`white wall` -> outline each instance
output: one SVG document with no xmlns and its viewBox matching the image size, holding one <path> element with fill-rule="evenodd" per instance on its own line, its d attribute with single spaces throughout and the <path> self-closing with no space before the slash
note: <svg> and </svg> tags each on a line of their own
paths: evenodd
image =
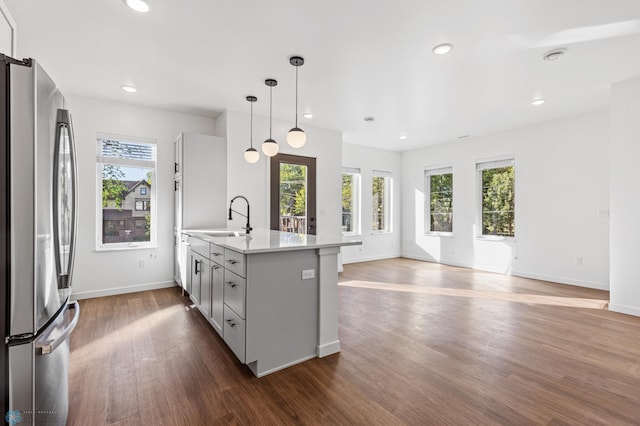
<svg viewBox="0 0 640 426">
<path fill-rule="evenodd" d="M 589 287 L 608 289 L 609 275 L 609 189 L 608 185 L 609 173 L 608 155 L 609 125 L 608 112 L 600 111 L 484 137 L 473 138 L 428 148 L 402 153 L 403 185 L 403 256 Z M 481 159 L 515 157 L 516 179 L 516 236 L 513 240 L 489 241 L 477 238 L 479 201 L 475 163 Z M 424 235 L 424 169 L 433 166 L 453 166 L 454 199 L 453 237 Z M 577 264 L 576 257 L 582 257 L 582 264 Z"/>
<path fill-rule="evenodd" d="M 261 144 L 269 136 L 269 124 L 268 117 L 253 115 L 253 143 L 255 148 L 260 151 L 260 160 L 252 165 L 245 161 L 243 154 L 250 144 L 250 117 L 248 113 L 232 111 L 226 111 L 226 126 L 219 121 L 225 121 L 223 116 L 218 121 L 219 135 L 227 137 L 227 194 L 229 198 L 238 195 L 243 195 L 248 198 L 251 204 L 251 227 L 269 229 L 269 160 L 261 152 Z M 294 123 L 274 119 L 272 136 L 279 143 L 280 153 L 312 157 L 316 158 L 317 189 L 316 193 L 317 207 L 317 235 L 338 236 L 341 232 L 341 178 L 342 136 L 340 132 L 321 129 L 312 127 L 303 122 L 299 123 L 307 134 L 307 142 L 301 149 L 293 149 L 286 143 L 286 134 Z M 231 229 L 245 226 L 245 219 L 234 214 L 234 220 L 227 223 Z M 243 209 L 240 203 L 237 208 Z"/>
<path fill-rule="evenodd" d="M 401 201 L 402 197 L 401 156 L 399 152 L 371 148 L 345 143 L 342 147 L 342 166 L 352 168 L 357 168 L 361 170 L 361 230 L 362 246 L 347 246 L 341 249 L 342 263 L 349 263 L 388 258 L 399 257 L 401 253 Z M 388 171 L 392 173 L 393 177 L 392 233 L 372 233 L 372 170 Z"/>
<path fill-rule="evenodd" d="M 611 236 L 610 240 L 611 258 L 611 269 L 610 310 L 640 316 L 640 251 L 637 245 L 640 240 L 640 162 L 640 78 L 615 84 L 612 89 L 611 126 L 610 175 Z"/>
<path fill-rule="evenodd" d="M 180 132 L 215 134 L 215 119 L 161 110 L 138 107 L 68 95 L 67 100 L 72 114 L 77 148 L 79 184 L 79 207 L 78 240 L 73 283 L 75 297 L 82 298 L 137 291 L 173 285 L 174 246 L 173 233 L 173 183 L 174 141 Z M 96 136 L 97 132 L 156 139 L 157 143 L 157 248 L 120 251 L 96 252 Z M 139 268 L 140 260 L 145 260 L 146 268 Z"/>
</svg>

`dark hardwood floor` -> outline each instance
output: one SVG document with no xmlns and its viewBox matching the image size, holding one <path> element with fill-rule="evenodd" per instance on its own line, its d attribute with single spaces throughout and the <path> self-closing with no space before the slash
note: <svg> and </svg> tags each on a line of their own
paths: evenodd
<svg viewBox="0 0 640 426">
<path fill-rule="evenodd" d="M 177 288 L 167 289 L 81 301 L 81 319 L 71 338 L 70 398 L 69 425 L 340 424 L 513 425 L 539 424 L 608 425 L 640 424 L 640 318 L 608 312 L 606 292 L 403 259 L 345 265 L 339 288 L 341 353 L 303 363 L 258 379 L 243 366 Z"/>
</svg>

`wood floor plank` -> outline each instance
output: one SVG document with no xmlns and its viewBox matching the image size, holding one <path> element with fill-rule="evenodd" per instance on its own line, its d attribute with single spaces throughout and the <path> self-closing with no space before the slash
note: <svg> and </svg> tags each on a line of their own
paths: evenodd
<svg viewBox="0 0 640 426">
<path fill-rule="evenodd" d="M 70 397 L 69 425 L 145 425 L 344 424 L 513 425 L 635 425 L 640 424 L 640 318 L 607 311 L 608 292 L 404 259 L 394 259 L 346 265 L 339 284 L 341 353 L 308 361 L 258 379 L 241 363 L 180 291 L 174 288 L 81 301 L 81 319 L 71 338 Z"/>
</svg>

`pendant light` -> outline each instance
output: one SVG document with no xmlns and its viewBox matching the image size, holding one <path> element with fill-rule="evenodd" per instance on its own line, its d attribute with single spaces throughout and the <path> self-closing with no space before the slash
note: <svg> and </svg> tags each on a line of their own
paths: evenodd
<svg viewBox="0 0 640 426">
<path fill-rule="evenodd" d="M 250 140 L 251 146 L 245 151 L 244 156 L 245 160 L 250 163 L 256 163 L 259 159 L 259 152 L 253 147 L 252 142 L 252 123 L 253 107 L 253 103 L 257 101 L 257 98 L 254 96 L 247 96 L 245 99 L 251 103 L 250 128 Z"/>
<path fill-rule="evenodd" d="M 288 144 L 294 148 L 300 148 L 305 144 L 306 140 L 306 134 L 302 129 L 298 127 L 298 68 L 304 64 L 304 59 L 298 56 L 294 56 L 290 58 L 290 64 L 296 67 L 296 110 L 295 127 L 290 130 L 287 135 L 287 140 Z"/>
<path fill-rule="evenodd" d="M 270 87 L 270 110 L 269 123 L 270 127 L 269 134 L 269 138 L 264 141 L 262 145 L 262 150 L 265 155 L 269 157 L 273 157 L 278 153 L 279 149 L 278 143 L 272 138 L 272 89 L 277 85 L 277 81 L 274 79 L 265 79 L 265 84 Z"/>
</svg>

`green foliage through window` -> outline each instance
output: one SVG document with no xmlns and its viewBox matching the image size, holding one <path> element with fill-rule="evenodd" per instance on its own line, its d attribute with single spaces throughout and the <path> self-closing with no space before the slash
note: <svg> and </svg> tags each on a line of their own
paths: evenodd
<svg viewBox="0 0 640 426">
<path fill-rule="evenodd" d="M 452 183 L 453 177 L 452 173 L 445 173 L 441 174 L 434 174 L 429 176 L 430 190 L 430 232 L 452 232 L 453 205 L 452 200 Z"/>
<path fill-rule="evenodd" d="M 306 216 L 306 203 L 307 167 L 302 165 L 282 163 L 280 165 L 280 216 Z"/>
<path fill-rule="evenodd" d="M 513 166 L 507 166 L 482 170 L 482 235 L 515 236 L 515 174 Z"/>
</svg>

